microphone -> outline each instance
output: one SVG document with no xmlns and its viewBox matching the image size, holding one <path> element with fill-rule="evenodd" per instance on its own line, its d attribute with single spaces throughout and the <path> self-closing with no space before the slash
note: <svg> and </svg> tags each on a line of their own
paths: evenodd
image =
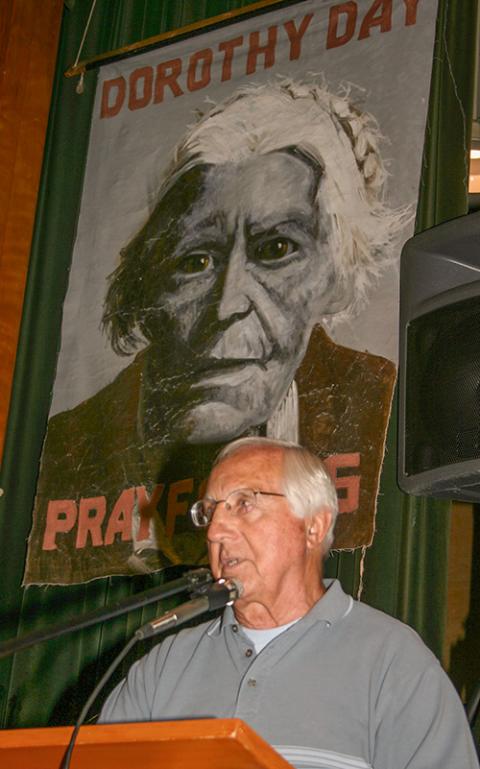
<svg viewBox="0 0 480 769">
<path fill-rule="evenodd" d="M 164 630 L 186 622 L 205 612 L 222 608 L 227 605 L 231 605 L 243 593 L 243 586 L 237 579 L 222 579 L 202 589 L 203 594 L 179 605 L 175 609 L 165 613 L 158 618 L 146 623 L 136 631 L 135 636 L 137 640 L 143 640 L 151 637 Z"/>
<path fill-rule="evenodd" d="M 105 621 L 150 604 L 185 591 L 195 592 L 203 589 L 208 584 L 213 584 L 213 576 L 208 568 L 200 568 L 188 571 L 183 576 L 137 594 L 132 597 L 124 599 L 106 608 L 97 609 L 61 624 L 48 628 L 39 630 L 17 638 L 10 639 L 0 643 L 0 659 L 8 656 L 38 643 L 89 627 L 94 624 Z"/>
<path fill-rule="evenodd" d="M 159 618 L 145 624 L 137 630 L 114 660 L 93 691 L 84 706 L 77 720 L 59 769 L 68 769 L 72 752 L 79 729 L 85 719 L 92 704 L 114 671 L 132 648 L 138 641 L 151 637 L 165 629 L 183 623 L 204 612 L 216 610 L 232 603 L 243 593 L 243 586 L 239 581 L 232 579 L 221 579 L 205 587 L 204 581 L 209 578 L 202 572 L 208 572 L 211 581 L 212 576 L 208 570 L 202 570 L 200 574 L 193 572 L 196 593 L 202 593 L 197 597 L 183 603 L 173 610 L 165 613 Z"/>
</svg>

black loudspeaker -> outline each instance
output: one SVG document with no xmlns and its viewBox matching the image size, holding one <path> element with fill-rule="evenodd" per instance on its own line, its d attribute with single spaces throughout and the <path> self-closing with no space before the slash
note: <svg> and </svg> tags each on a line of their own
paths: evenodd
<svg viewBox="0 0 480 769">
<path fill-rule="evenodd" d="M 433 228 L 409 239 L 402 250 L 400 274 L 399 436 L 398 457 L 398 484 L 406 493 L 476 502 L 480 501 L 480 213 L 472 213 Z"/>
</svg>

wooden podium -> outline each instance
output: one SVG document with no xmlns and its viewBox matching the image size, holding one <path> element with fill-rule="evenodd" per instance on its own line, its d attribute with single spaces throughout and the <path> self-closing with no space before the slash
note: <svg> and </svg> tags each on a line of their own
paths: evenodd
<svg viewBox="0 0 480 769">
<path fill-rule="evenodd" d="M 71 769 L 167 769 L 291 769 L 291 765 L 240 719 L 199 719 L 194 720 L 85 726 L 80 729 L 72 755 Z M 5 730 L 0 732 L 0 768 L 5 769 L 58 769 L 72 732 L 72 727 L 54 727 L 48 728 Z"/>
</svg>

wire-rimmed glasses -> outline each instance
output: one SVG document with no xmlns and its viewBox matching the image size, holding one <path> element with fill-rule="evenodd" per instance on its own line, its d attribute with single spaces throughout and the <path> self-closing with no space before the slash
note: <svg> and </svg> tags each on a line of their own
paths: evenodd
<svg viewBox="0 0 480 769">
<path fill-rule="evenodd" d="M 211 497 L 206 497 L 201 499 L 194 503 L 190 510 L 190 513 L 193 524 L 197 527 L 202 528 L 208 527 L 213 518 L 214 513 L 218 504 L 223 503 L 227 511 L 234 516 L 239 517 L 253 510 L 259 506 L 258 499 L 258 495 L 284 497 L 286 496 L 281 493 L 242 488 L 231 491 L 226 498 L 217 500 Z"/>
</svg>

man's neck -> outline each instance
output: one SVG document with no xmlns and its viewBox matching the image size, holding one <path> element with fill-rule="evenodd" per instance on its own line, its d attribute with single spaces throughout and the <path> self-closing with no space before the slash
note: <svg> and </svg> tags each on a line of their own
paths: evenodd
<svg viewBox="0 0 480 769">
<path fill-rule="evenodd" d="M 307 614 L 325 593 L 325 588 L 321 579 L 309 588 L 300 599 L 297 595 L 293 601 L 282 600 L 272 601 L 244 601 L 240 598 L 234 603 L 234 613 L 238 622 L 245 627 L 255 629 L 267 629 L 284 625 L 299 619 Z"/>
</svg>

